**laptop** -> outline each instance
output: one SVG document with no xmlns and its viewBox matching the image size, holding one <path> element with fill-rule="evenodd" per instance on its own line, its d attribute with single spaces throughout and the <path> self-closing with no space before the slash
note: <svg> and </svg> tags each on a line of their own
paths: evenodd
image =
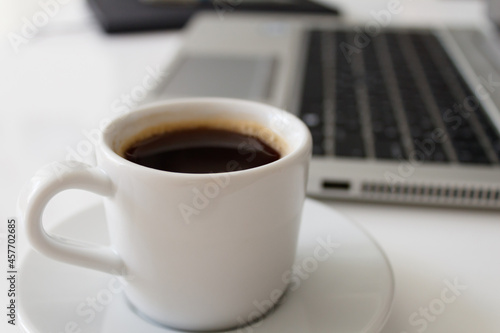
<svg viewBox="0 0 500 333">
<path fill-rule="evenodd" d="M 309 126 L 314 143 L 308 188 L 309 196 L 337 199 L 465 207 L 500 208 L 500 71 L 498 35 L 487 29 L 471 29 L 435 26 L 385 25 L 374 19 L 369 22 L 347 23 L 333 17 L 317 15 L 239 14 L 222 15 L 218 12 L 201 14 L 191 21 L 185 33 L 185 40 L 175 59 L 167 68 L 168 78 L 148 97 L 153 100 L 195 96 L 208 96 L 240 98 L 271 104 L 296 114 Z"/>
</svg>

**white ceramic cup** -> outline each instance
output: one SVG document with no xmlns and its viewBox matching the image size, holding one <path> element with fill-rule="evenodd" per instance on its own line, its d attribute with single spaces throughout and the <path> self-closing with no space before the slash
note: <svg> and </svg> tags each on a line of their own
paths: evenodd
<svg viewBox="0 0 500 333">
<path fill-rule="evenodd" d="M 284 275 L 293 265 L 306 186 L 311 149 L 311 138 L 307 127 L 292 114 L 267 105 L 239 100 L 206 98 L 177 100 L 150 105 L 115 119 L 104 131 L 96 151 L 97 167 L 74 162 L 64 162 L 63 172 L 40 178 L 32 186 L 23 214 L 29 240 L 35 249 L 48 256 L 64 262 L 117 275 L 126 283 L 125 294 L 130 304 L 142 315 L 160 324 L 183 330 L 217 330 L 237 327 L 277 301 L 287 288 L 287 279 Z M 265 130 L 264 137 L 276 135 L 285 145 L 282 158 L 274 162 L 250 169 L 213 174 L 192 174 L 161 171 L 133 163 L 120 156 L 124 143 L 138 133 L 159 124 L 201 120 L 212 121 L 257 122 Z M 75 241 L 48 234 L 44 229 L 41 217 L 46 205 L 54 195 L 66 189 L 83 189 L 103 195 L 111 246 L 83 245 Z"/>
</svg>

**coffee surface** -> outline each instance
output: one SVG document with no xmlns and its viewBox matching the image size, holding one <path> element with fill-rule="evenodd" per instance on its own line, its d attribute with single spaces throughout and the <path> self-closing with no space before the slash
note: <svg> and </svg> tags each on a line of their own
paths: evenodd
<svg viewBox="0 0 500 333">
<path fill-rule="evenodd" d="M 154 135 L 148 138 L 137 141 L 125 150 L 124 157 L 128 160 L 143 166 L 166 171 L 184 173 L 213 173 L 228 172 L 253 168 L 273 162 L 281 158 L 280 153 L 259 138 L 229 130 L 204 127 L 181 129 Z"/>
</svg>

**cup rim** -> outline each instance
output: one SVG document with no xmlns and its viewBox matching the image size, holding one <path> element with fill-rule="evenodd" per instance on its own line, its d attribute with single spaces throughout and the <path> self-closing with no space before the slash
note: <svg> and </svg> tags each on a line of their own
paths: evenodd
<svg viewBox="0 0 500 333">
<path fill-rule="evenodd" d="M 312 149 L 312 138 L 308 128 L 298 117 L 291 113 L 271 105 L 259 102 L 238 99 L 210 97 L 197 97 L 193 98 L 179 98 L 168 100 L 158 101 L 146 104 L 113 119 L 104 129 L 101 138 L 100 147 L 106 158 L 118 165 L 142 172 L 160 175 L 164 177 L 170 176 L 180 178 L 200 179 L 208 177 L 232 175 L 230 176 L 243 175 L 251 173 L 267 172 L 280 169 L 286 164 L 305 155 L 311 155 Z M 142 112 L 146 116 L 152 114 L 161 107 L 166 107 L 183 104 L 189 105 L 208 103 L 214 105 L 233 105 L 238 104 L 242 106 L 248 106 L 262 109 L 262 107 L 271 111 L 280 112 L 297 126 L 303 133 L 303 137 L 295 148 L 284 156 L 273 162 L 248 169 L 228 171 L 216 173 L 189 173 L 168 171 L 156 169 L 140 165 L 130 161 L 123 157 L 113 149 L 112 144 L 113 140 L 109 136 L 113 134 L 116 138 L 116 131 L 108 129 L 118 124 L 123 123 L 135 115 Z M 288 143 L 289 139 L 282 137 Z"/>
</svg>

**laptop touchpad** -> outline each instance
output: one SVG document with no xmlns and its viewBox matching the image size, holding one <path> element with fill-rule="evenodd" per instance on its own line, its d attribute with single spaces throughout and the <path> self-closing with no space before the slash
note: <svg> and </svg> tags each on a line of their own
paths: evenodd
<svg viewBox="0 0 500 333">
<path fill-rule="evenodd" d="M 185 56 L 178 64 L 169 75 L 165 88 L 160 94 L 172 97 L 203 96 L 204 97 L 226 97 L 247 99 L 254 100 L 265 100 L 268 96 L 272 77 L 273 61 L 273 57 L 212 56 Z"/>
</svg>

